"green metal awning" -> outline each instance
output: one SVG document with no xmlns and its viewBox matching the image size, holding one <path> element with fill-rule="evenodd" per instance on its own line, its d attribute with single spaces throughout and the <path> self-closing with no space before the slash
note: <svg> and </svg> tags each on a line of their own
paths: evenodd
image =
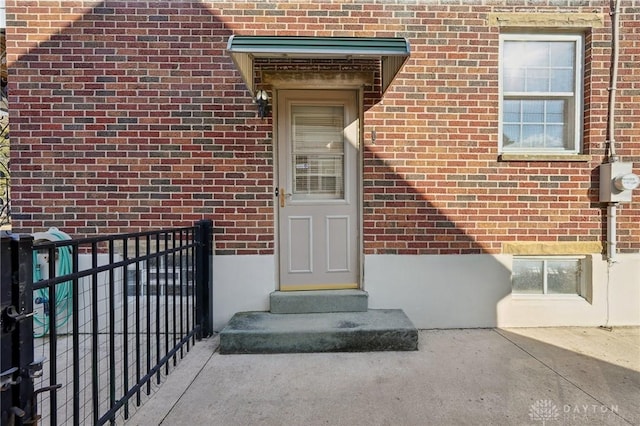
<svg viewBox="0 0 640 426">
<path fill-rule="evenodd" d="M 404 38 L 348 37 L 305 37 L 283 36 L 231 36 L 228 42 L 227 49 L 235 63 L 252 95 L 255 94 L 254 79 L 254 58 L 294 58 L 298 59 L 331 58 L 343 59 L 358 58 L 379 59 L 381 63 L 382 92 L 385 92 L 410 55 L 409 42 Z"/>
</svg>

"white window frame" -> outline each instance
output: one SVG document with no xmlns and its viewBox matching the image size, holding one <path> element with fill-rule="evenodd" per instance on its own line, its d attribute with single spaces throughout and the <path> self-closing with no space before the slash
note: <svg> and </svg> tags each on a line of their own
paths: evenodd
<svg viewBox="0 0 640 426">
<path fill-rule="evenodd" d="M 535 260 L 543 262 L 543 293 L 539 294 L 533 293 L 518 293 L 514 291 L 513 284 L 513 274 L 511 280 L 512 296 L 517 298 L 530 299 L 540 298 L 547 299 L 574 299 L 579 298 L 580 300 L 589 299 L 589 295 L 587 285 L 587 280 L 590 269 L 588 263 L 587 255 L 555 256 L 535 256 L 513 256 L 513 264 L 518 260 L 524 260 L 526 261 Z M 547 262 L 558 260 L 578 260 L 580 267 L 580 276 L 579 281 L 576 286 L 576 293 L 566 294 L 549 294 L 547 287 L 548 276 L 547 269 Z"/>
<path fill-rule="evenodd" d="M 573 155 L 580 154 L 582 150 L 583 122 L 583 82 L 584 56 L 584 36 L 580 34 L 558 34 L 548 33 L 542 34 L 520 33 L 504 33 L 500 35 L 499 52 L 499 128 L 498 141 L 500 154 L 544 154 Z M 503 80 L 504 74 L 503 68 L 504 64 L 504 43 L 511 41 L 571 41 L 575 43 L 574 92 L 557 92 L 552 95 L 548 92 L 505 92 Z M 570 135 L 570 146 L 563 148 L 504 148 L 503 143 L 503 128 L 504 100 L 509 97 L 539 99 L 565 99 L 569 98 L 573 100 L 572 118 L 568 123 Z"/>
</svg>

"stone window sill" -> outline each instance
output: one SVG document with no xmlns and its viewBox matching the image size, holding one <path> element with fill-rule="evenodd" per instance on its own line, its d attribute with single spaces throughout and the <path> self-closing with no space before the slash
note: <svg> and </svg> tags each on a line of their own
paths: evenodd
<svg viewBox="0 0 640 426">
<path fill-rule="evenodd" d="M 573 154 L 502 154 L 498 157 L 498 161 L 504 162 L 515 161 L 524 161 L 565 162 L 587 162 L 591 160 L 591 155 Z"/>
</svg>

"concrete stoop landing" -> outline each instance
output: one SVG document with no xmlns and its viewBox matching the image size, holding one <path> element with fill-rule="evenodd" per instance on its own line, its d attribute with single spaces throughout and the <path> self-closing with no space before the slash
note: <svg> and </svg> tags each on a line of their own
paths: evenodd
<svg viewBox="0 0 640 426">
<path fill-rule="evenodd" d="M 418 349 L 418 332 L 404 312 L 398 309 L 366 309 L 367 292 L 350 290 L 346 291 L 291 292 L 284 293 L 278 292 L 271 295 L 271 312 L 242 312 L 235 314 L 220 334 L 220 354 L 308 353 L 313 352 L 357 352 L 380 351 L 410 351 Z"/>
</svg>

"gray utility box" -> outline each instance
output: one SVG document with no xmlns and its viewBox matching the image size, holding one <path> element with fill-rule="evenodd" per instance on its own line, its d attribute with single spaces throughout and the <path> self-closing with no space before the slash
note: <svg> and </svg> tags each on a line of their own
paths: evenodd
<svg viewBox="0 0 640 426">
<path fill-rule="evenodd" d="M 600 165 L 600 202 L 606 203 L 613 202 L 630 202 L 632 198 L 632 193 L 633 189 L 637 188 L 640 183 L 640 178 L 632 172 L 633 168 L 633 164 L 628 162 L 614 162 Z"/>
</svg>

